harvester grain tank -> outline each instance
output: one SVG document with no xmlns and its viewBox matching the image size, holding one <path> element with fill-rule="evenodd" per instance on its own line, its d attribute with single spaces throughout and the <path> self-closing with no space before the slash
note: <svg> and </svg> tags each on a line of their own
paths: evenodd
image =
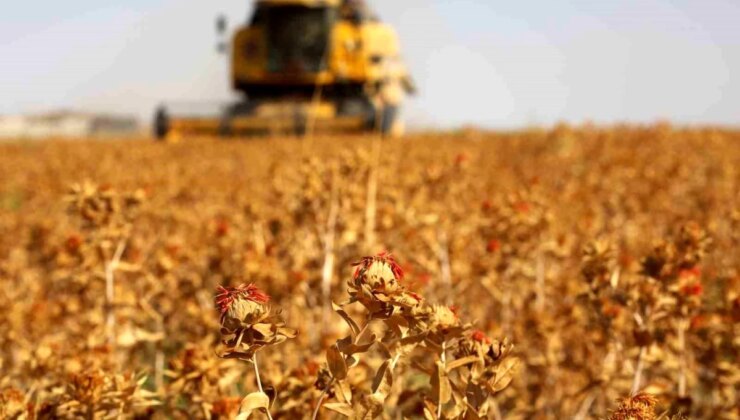
<svg viewBox="0 0 740 420">
<path fill-rule="evenodd" d="M 257 0 L 250 21 L 235 31 L 228 47 L 223 49 L 230 51 L 232 88 L 242 97 L 235 103 L 222 105 L 216 115 L 168 106 L 160 106 L 155 117 L 155 133 L 158 138 L 181 137 L 185 135 L 238 135 L 372 132 L 377 131 L 387 134 L 399 134 L 403 131 L 400 109 L 405 96 L 415 91 L 412 80 L 401 58 L 398 37 L 391 27 L 383 23 L 360 0 Z M 219 29 L 226 28 L 222 20 L 218 22 Z"/>
</svg>

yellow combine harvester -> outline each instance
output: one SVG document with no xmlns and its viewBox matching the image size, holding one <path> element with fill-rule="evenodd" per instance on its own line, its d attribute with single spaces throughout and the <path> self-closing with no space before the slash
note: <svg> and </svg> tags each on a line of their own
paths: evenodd
<svg viewBox="0 0 740 420">
<path fill-rule="evenodd" d="M 378 131 L 388 135 L 400 134 L 404 128 L 398 114 L 405 94 L 414 92 L 413 83 L 401 59 L 398 39 L 392 28 L 378 21 L 361 0 L 258 0 L 250 21 L 236 31 L 231 42 L 231 79 L 233 88 L 244 97 L 240 101 L 219 108 L 217 115 L 165 106 L 158 108 L 155 118 L 155 134 L 159 139 L 178 138 L 189 135 L 223 135 L 303 134 L 317 132 L 341 133 Z"/>
</svg>

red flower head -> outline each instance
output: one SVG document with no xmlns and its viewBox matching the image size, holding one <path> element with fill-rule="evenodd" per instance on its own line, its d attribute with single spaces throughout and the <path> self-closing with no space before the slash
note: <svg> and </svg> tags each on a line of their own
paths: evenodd
<svg viewBox="0 0 740 420">
<path fill-rule="evenodd" d="M 607 302 L 605 302 L 602 307 L 602 311 L 603 315 L 609 318 L 616 318 L 620 315 L 622 311 L 622 307 L 620 305 Z"/>
<path fill-rule="evenodd" d="M 424 300 L 422 296 L 417 293 L 413 292 L 408 292 L 408 295 L 412 298 L 419 302 L 423 301 Z"/>
<path fill-rule="evenodd" d="M 493 209 L 493 203 L 492 201 L 487 199 L 488 200 L 484 200 L 481 205 L 481 209 L 484 211 L 491 211 L 489 210 Z"/>
<path fill-rule="evenodd" d="M 224 237 L 225 236 L 229 233 L 230 227 L 229 223 L 226 219 L 222 218 L 218 218 L 215 222 L 215 232 L 216 236 L 220 237 Z"/>
<path fill-rule="evenodd" d="M 627 268 L 631 266 L 632 265 L 634 261 L 634 257 L 628 253 L 624 252 L 619 255 L 618 261 L 619 265 L 623 268 Z"/>
<path fill-rule="evenodd" d="M 489 253 L 493 253 L 499 251 L 501 248 L 501 242 L 495 239 L 491 239 L 488 243 L 486 248 Z"/>
<path fill-rule="evenodd" d="M 525 214 L 529 213 L 531 209 L 531 206 L 528 202 L 524 201 L 520 201 L 514 204 L 514 208 L 518 213 Z"/>
<path fill-rule="evenodd" d="M 619 400 L 619 406 L 612 414 L 609 418 L 615 420 L 638 419 L 652 419 L 657 418 L 655 414 L 655 407 L 658 402 L 657 398 L 652 395 L 645 393 L 637 393 L 639 394 Z"/>
<path fill-rule="evenodd" d="M 681 294 L 685 295 L 686 296 L 701 296 L 703 293 L 703 286 L 700 282 L 696 282 L 682 287 L 680 290 Z"/>
<path fill-rule="evenodd" d="M 702 329 L 706 327 L 708 323 L 708 318 L 704 315 L 699 314 L 692 317 L 690 321 L 690 329 L 693 330 L 697 330 Z"/>
<path fill-rule="evenodd" d="M 243 284 L 236 287 L 230 287 L 218 286 L 217 288 L 216 303 L 222 314 L 226 313 L 236 301 L 242 299 L 263 305 L 268 303 L 270 301 L 270 297 L 253 284 Z"/>
<path fill-rule="evenodd" d="M 459 153 L 455 158 L 454 162 L 457 167 L 461 166 L 465 164 L 469 161 L 469 156 L 465 153 Z"/>
<path fill-rule="evenodd" d="M 486 334 L 479 330 L 476 330 L 472 332 L 471 337 L 474 341 L 481 343 L 491 343 L 491 341 L 486 335 Z"/>
<path fill-rule="evenodd" d="M 84 240 L 78 233 L 74 233 L 67 237 L 66 241 L 65 246 L 68 251 L 72 253 L 77 252 L 83 244 Z"/>
<path fill-rule="evenodd" d="M 293 281 L 297 282 L 295 283 L 300 283 L 304 282 L 307 278 L 306 272 L 300 271 L 295 270 L 290 272 L 290 275 Z"/>
<path fill-rule="evenodd" d="M 404 273 L 401 267 L 390 253 L 384 251 L 373 257 L 365 257 L 353 265 L 357 266 L 353 276 L 354 284 L 366 284 L 372 289 L 377 291 L 394 292 L 399 289 L 399 282 L 404 278 Z"/>
<path fill-rule="evenodd" d="M 352 264 L 357 267 L 354 274 L 354 278 L 357 279 L 362 273 L 368 269 L 375 263 L 380 263 L 388 265 L 396 279 L 400 281 L 404 277 L 404 273 L 400 265 L 390 253 L 386 251 L 383 251 L 373 257 L 363 257 L 360 261 Z"/>
<path fill-rule="evenodd" d="M 175 244 L 170 244 L 165 247 L 165 249 L 166 253 L 171 257 L 177 257 L 181 251 L 181 247 L 179 245 Z"/>
</svg>

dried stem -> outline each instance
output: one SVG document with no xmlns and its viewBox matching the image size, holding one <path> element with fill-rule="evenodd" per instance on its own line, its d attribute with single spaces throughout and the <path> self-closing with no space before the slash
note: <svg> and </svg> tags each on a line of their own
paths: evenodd
<svg viewBox="0 0 740 420">
<path fill-rule="evenodd" d="M 241 345 L 245 331 L 244 329 L 240 329 L 238 334 L 236 343 L 234 347 L 234 348 L 238 350 L 238 349 Z"/>
<path fill-rule="evenodd" d="M 330 206 L 324 240 L 324 261 L 322 273 L 322 281 L 321 285 L 324 308 L 323 317 L 323 326 L 329 325 L 328 319 L 331 312 L 331 286 L 334 268 L 335 253 L 334 247 L 336 232 L 336 228 L 339 210 L 339 180 L 336 170 L 333 176 Z"/>
<path fill-rule="evenodd" d="M 121 239 L 118 243 L 117 247 L 111 260 L 106 265 L 105 269 L 106 291 L 105 309 L 106 313 L 106 335 L 108 344 L 114 345 L 116 344 L 115 329 L 116 322 L 114 305 L 115 293 L 115 272 L 120 262 L 126 247 L 126 243 L 125 239 Z"/>
<path fill-rule="evenodd" d="M 159 342 L 156 347 L 154 367 L 155 373 L 155 386 L 158 391 L 162 391 L 164 384 L 164 368 L 165 362 L 164 353 L 161 347 L 162 347 Z"/>
<path fill-rule="evenodd" d="M 390 364 L 390 370 L 393 371 L 399 360 L 401 355 L 400 353 L 397 353 L 392 360 Z"/>
<path fill-rule="evenodd" d="M 514 309 L 512 303 L 512 293 L 508 275 L 504 274 L 500 283 L 502 288 L 501 297 L 501 321 L 504 332 L 508 336 L 512 335 L 512 313 Z"/>
<path fill-rule="evenodd" d="M 254 239 L 255 247 L 259 255 L 266 255 L 266 243 L 265 239 L 264 230 L 261 223 L 255 222 L 253 225 L 253 235 Z"/>
<path fill-rule="evenodd" d="M 687 377 L 686 373 L 687 369 L 686 348 L 686 323 L 683 319 L 679 319 L 677 327 L 677 330 L 679 350 L 679 367 L 678 390 L 678 395 L 680 399 L 686 397 L 687 391 Z"/>
<path fill-rule="evenodd" d="M 438 233 L 439 247 L 439 259 L 442 278 L 442 284 L 448 291 L 451 286 L 451 269 L 450 264 L 449 251 L 448 238 L 446 233 L 443 229 L 439 229 Z"/>
<path fill-rule="evenodd" d="M 538 311 L 543 311 L 545 308 L 546 297 L 545 290 L 545 276 L 546 274 L 545 257 L 541 250 L 537 252 L 536 263 L 536 307 Z"/>
<path fill-rule="evenodd" d="M 315 408 L 312 416 L 312 420 L 316 420 L 318 418 L 318 414 L 329 389 L 330 389 L 334 382 L 334 378 L 332 378 L 330 382 L 327 385 L 322 391 Z"/>
<path fill-rule="evenodd" d="M 354 344 L 358 344 L 361 336 L 366 332 L 370 325 L 370 321 L 372 320 L 368 320 L 363 327 L 358 333 L 353 341 Z"/>
<path fill-rule="evenodd" d="M 257 354 L 255 353 L 252 358 L 252 362 L 254 367 L 254 371 L 259 391 L 259 392 L 264 394 L 264 392 L 259 371 L 257 358 Z M 269 403 L 268 406 L 265 410 L 266 410 L 267 417 L 271 420 L 272 420 L 272 418 L 269 407 Z M 241 334 L 240 337 L 241 339 Z"/>
<path fill-rule="evenodd" d="M 573 419 L 576 420 L 582 420 L 586 419 L 597 396 L 596 392 L 593 392 L 586 396 L 586 397 L 579 408 L 578 412 L 576 414 Z"/>
<path fill-rule="evenodd" d="M 638 354 L 635 371 L 634 373 L 633 382 L 631 390 L 631 395 L 636 395 L 640 388 L 641 387 L 642 375 L 644 367 L 644 359 L 645 347 L 641 346 Z"/>
<path fill-rule="evenodd" d="M 319 412 L 325 398 L 329 389 L 331 388 L 335 381 L 335 378 L 332 378 L 325 388 L 321 392 L 312 416 L 312 420 L 317 420 Z M 368 320 L 360 331 L 358 332 L 353 341 L 354 344 L 358 344 L 361 336 L 363 335 L 368 328 L 371 320 Z M 395 365 L 395 362 L 392 364 Z"/>
<path fill-rule="evenodd" d="M 440 359 L 442 363 L 442 368 L 446 370 L 446 341 L 442 341 L 442 348 L 440 356 Z M 443 404 L 440 398 L 437 402 L 438 403 L 437 410 L 437 419 L 441 419 L 442 417 L 442 406 Z"/>
<path fill-rule="evenodd" d="M 373 144 L 373 159 L 368 178 L 366 206 L 365 207 L 365 235 L 366 246 L 368 250 L 372 250 L 375 244 L 376 212 L 377 214 L 377 201 L 378 181 L 380 165 L 379 164 L 382 141 L 380 137 L 375 137 Z"/>
<path fill-rule="evenodd" d="M 155 376 L 155 383 L 158 391 L 163 390 L 164 384 L 165 356 L 163 346 L 164 338 L 156 343 L 155 352 L 155 364 L 154 368 Z M 162 334 L 162 338 L 166 336 L 166 331 L 163 318 L 157 313 L 158 317 L 157 322 L 157 329 Z"/>
<path fill-rule="evenodd" d="M 492 400 L 491 403 L 492 412 L 494 420 L 502 420 L 503 418 L 500 408 L 498 404 L 495 400 Z"/>
</svg>

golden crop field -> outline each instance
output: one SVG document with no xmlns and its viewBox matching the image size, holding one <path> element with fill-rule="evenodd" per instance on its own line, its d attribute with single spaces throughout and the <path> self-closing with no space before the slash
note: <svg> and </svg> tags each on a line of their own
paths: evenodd
<svg viewBox="0 0 740 420">
<path fill-rule="evenodd" d="M 221 141 L 196 139 L 168 145 L 147 140 L 19 142 L 0 146 L 0 419 L 77 418 L 473 419 L 739 419 L 740 408 L 740 132 L 712 129 L 683 129 L 660 124 L 642 127 L 567 127 L 502 134 L 469 131 L 411 136 L 401 141 L 366 138 L 269 139 Z"/>
</svg>

